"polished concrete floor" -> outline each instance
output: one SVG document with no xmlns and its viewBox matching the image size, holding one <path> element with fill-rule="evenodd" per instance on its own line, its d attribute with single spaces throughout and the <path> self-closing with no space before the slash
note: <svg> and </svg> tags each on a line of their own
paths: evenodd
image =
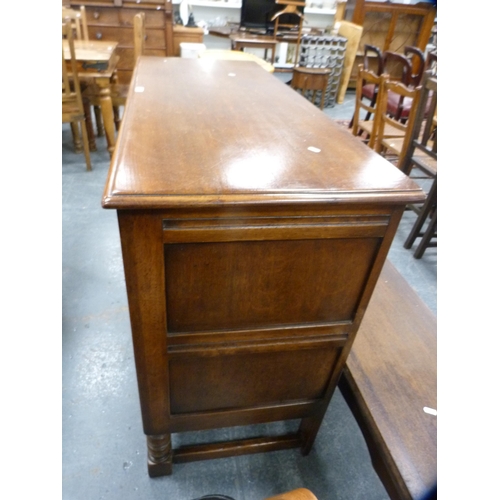
<svg viewBox="0 0 500 500">
<path fill-rule="evenodd" d="M 98 137 L 98 152 L 92 153 L 93 171 L 86 173 L 83 155 L 73 153 L 70 127 L 63 124 L 62 135 L 63 162 L 62 167 L 62 289 L 63 295 L 62 352 L 62 496 L 64 500 L 132 499 L 193 500 L 204 495 L 219 493 L 240 500 L 260 500 L 269 496 L 300 487 L 310 488 L 320 500 L 387 500 L 388 496 L 374 471 L 360 430 L 339 392 L 335 393 L 311 453 L 306 457 L 294 450 L 175 465 L 172 476 L 153 479 L 148 478 L 146 464 L 146 442 L 142 430 L 116 213 L 102 209 L 100 204 L 109 164 L 104 140 Z M 402 245 L 416 217 L 410 211 L 404 216 L 390 252 L 391 260 L 432 310 L 436 311 L 436 285 L 437 249 L 428 249 L 421 260 L 415 259 Z M 236 428 L 174 436 L 174 444 L 206 440 L 222 440 L 239 436 L 248 431 L 251 435 L 288 428 L 296 422 L 259 426 L 248 429 Z M 348 93 L 345 103 L 324 111 L 335 120 L 351 118 L 354 96 Z"/>
</svg>

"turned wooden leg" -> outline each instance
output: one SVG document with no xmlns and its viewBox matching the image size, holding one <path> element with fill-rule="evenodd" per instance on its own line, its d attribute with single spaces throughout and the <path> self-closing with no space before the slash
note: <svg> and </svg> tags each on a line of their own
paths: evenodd
<svg viewBox="0 0 500 500">
<path fill-rule="evenodd" d="M 171 434 L 164 434 L 162 435 L 147 435 L 148 455 L 148 473 L 150 477 L 157 477 L 172 474 L 172 457 Z"/>
<path fill-rule="evenodd" d="M 94 106 L 94 113 L 96 124 L 97 132 L 97 136 L 99 137 L 103 137 L 104 135 L 104 129 L 102 117 L 101 108 L 98 106 Z"/>
<path fill-rule="evenodd" d="M 109 78 L 96 78 L 96 83 L 100 89 L 100 102 L 106 137 L 110 156 L 112 156 L 115 146 L 115 130 L 112 101 L 110 95 Z"/>
<path fill-rule="evenodd" d="M 90 151 L 95 151 L 97 150 L 95 141 L 95 137 L 93 127 L 91 115 L 91 109 L 90 104 L 88 100 L 84 100 L 83 103 L 84 107 L 85 119 L 85 125 L 88 138 L 89 147 Z"/>
<path fill-rule="evenodd" d="M 81 153 L 82 151 L 82 144 L 81 140 L 78 126 L 78 122 L 71 122 L 71 128 L 75 153 Z"/>
<path fill-rule="evenodd" d="M 116 131 L 118 132 L 120 124 L 120 113 L 119 106 L 113 106 L 113 110 L 115 126 Z"/>
</svg>

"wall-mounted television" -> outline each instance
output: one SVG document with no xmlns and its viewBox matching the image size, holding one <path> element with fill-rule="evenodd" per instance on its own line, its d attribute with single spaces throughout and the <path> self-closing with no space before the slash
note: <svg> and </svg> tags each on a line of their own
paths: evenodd
<svg viewBox="0 0 500 500">
<path fill-rule="evenodd" d="M 274 22 L 270 21 L 274 14 L 284 9 L 285 5 L 276 4 L 274 0 L 242 0 L 240 24 L 240 28 L 250 31 L 272 33 L 274 28 Z M 280 24 L 288 24 L 292 25 L 298 23 L 298 17 L 295 15 L 288 14 L 280 17 Z M 299 11 L 303 12 L 304 7 L 298 7 Z"/>
</svg>

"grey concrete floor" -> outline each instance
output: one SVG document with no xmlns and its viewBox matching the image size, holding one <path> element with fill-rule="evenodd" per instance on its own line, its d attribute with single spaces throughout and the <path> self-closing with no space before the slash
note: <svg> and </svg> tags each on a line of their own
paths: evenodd
<svg viewBox="0 0 500 500">
<path fill-rule="evenodd" d="M 268 496 L 300 487 L 310 488 L 320 500 L 346 499 L 387 500 L 388 496 L 372 467 L 365 443 L 358 427 L 339 391 L 334 396 L 310 455 L 304 458 L 298 450 L 292 450 L 175 465 L 172 476 L 153 479 L 148 478 L 146 463 L 146 443 L 142 429 L 116 213 L 102 209 L 100 203 L 109 164 L 104 138 L 98 138 L 98 152 L 92 153 L 93 172 L 86 172 L 83 154 L 73 153 L 70 127 L 63 124 L 62 135 L 62 313 L 62 499 L 67 500 L 108 499 L 157 499 L 192 500 L 207 494 L 224 494 L 239 500 L 260 500 Z M 415 215 L 409 212 L 404 217 L 388 256 L 432 310 L 436 311 L 436 287 L 437 249 L 429 249 L 420 261 L 401 246 L 415 219 Z M 292 422 L 179 435 L 174 435 L 174 445 L 187 442 L 220 440 L 286 429 L 297 424 Z M 353 108 L 353 96 L 351 92 L 343 104 L 324 110 L 333 119 L 350 119 Z"/>
</svg>

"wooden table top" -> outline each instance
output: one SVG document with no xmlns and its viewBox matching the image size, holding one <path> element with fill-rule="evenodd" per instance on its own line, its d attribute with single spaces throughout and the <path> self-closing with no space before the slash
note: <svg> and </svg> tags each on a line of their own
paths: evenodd
<svg viewBox="0 0 500 500">
<path fill-rule="evenodd" d="M 118 61 L 118 57 L 116 53 L 116 49 L 118 45 L 118 41 L 96 41 L 74 40 L 75 54 L 79 73 L 95 73 L 101 76 L 113 72 Z M 63 39 L 63 50 L 65 59 L 70 61 L 70 56 L 69 47 L 67 41 Z"/>
<path fill-rule="evenodd" d="M 369 203 L 384 202 L 402 204 L 424 200 L 425 195 L 416 184 L 386 160 L 371 150 L 349 132 L 336 125 L 330 118 L 292 89 L 253 62 L 141 56 L 135 71 L 125 115 L 123 119 L 102 202 L 105 208 L 154 208 L 193 205 L 210 205 L 215 203 L 256 204 L 311 201 L 330 203 L 348 202 Z"/>
</svg>

